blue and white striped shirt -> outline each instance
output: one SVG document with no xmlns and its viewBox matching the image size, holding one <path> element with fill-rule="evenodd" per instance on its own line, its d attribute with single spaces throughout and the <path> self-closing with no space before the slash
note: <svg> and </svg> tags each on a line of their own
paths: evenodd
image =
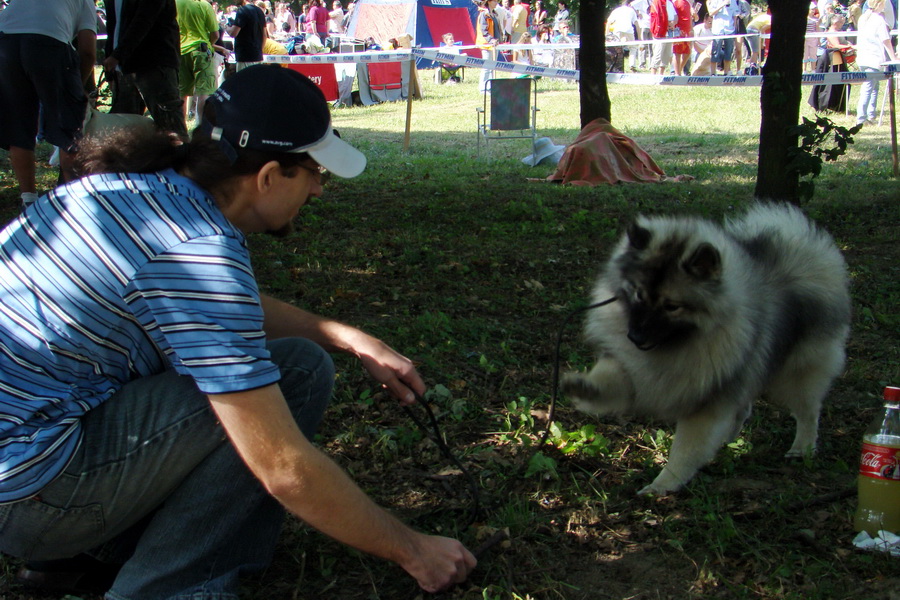
<svg viewBox="0 0 900 600">
<path fill-rule="evenodd" d="M 215 394 L 247 390 L 277 382 L 280 374 L 266 351 L 259 296 L 243 235 L 228 222 L 207 192 L 172 170 L 146 175 L 100 175 L 87 177 L 47 194 L 0 233 L 0 503 L 16 501 L 36 494 L 63 470 L 80 442 L 80 417 L 112 396 L 124 383 L 170 369 L 193 378 L 202 392 Z"/>
</svg>

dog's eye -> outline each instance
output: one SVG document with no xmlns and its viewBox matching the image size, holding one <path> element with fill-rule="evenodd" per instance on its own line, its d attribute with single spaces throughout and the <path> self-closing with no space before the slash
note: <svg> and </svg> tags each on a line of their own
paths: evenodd
<svg viewBox="0 0 900 600">
<path fill-rule="evenodd" d="M 683 305 L 672 302 L 666 302 L 662 305 L 664 310 L 669 313 L 674 313 L 680 311 L 683 307 Z"/>
</svg>

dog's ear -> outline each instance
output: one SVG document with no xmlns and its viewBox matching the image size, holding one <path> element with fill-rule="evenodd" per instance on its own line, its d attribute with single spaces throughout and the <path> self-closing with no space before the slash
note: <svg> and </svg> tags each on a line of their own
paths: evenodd
<svg viewBox="0 0 900 600">
<path fill-rule="evenodd" d="M 652 235 L 650 230 L 642 227 L 636 222 L 633 222 L 630 226 L 627 232 L 627 236 L 631 247 L 637 250 L 643 250 L 647 248 L 649 244 Z"/>
<path fill-rule="evenodd" d="M 712 245 L 708 243 L 703 243 L 698 246 L 687 260 L 683 263 L 683 267 L 686 272 L 696 278 L 703 281 L 709 280 L 718 277 L 721 269 L 721 257 L 717 249 Z"/>
</svg>

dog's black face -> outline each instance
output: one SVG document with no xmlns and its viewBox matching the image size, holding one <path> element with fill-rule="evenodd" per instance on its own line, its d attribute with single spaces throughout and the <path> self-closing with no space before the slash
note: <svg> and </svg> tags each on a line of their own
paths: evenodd
<svg viewBox="0 0 900 600">
<path fill-rule="evenodd" d="M 628 320 L 628 338 L 637 348 L 646 351 L 661 347 L 674 347 L 689 340 L 698 327 L 697 322 L 703 312 L 702 300 L 709 288 L 717 285 L 721 263 L 719 254 L 710 244 L 704 244 L 691 248 L 687 238 L 654 239 L 650 230 L 634 225 L 628 232 L 629 247 L 619 258 L 616 265 L 622 282 L 617 295 L 627 308 Z"/>
<path fill-rule="evenodd" d="M 627 308 L 628 320 L 628 339 L 644 352 L 662 346 L 674 346 L 688 339 L 697 326 L 690 317 L 691 309 L 685 304 L 656 294 L 640 285 L 627 280 L 620 291 L 619 296 Z"/>
</svg>

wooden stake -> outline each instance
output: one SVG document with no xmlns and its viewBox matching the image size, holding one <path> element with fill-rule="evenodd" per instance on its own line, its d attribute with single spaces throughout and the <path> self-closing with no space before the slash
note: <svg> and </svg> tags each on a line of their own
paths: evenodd
<svg viewBox="0 0 900 600">
<path fill-rule="evenodd" d="M 891 140 L 893 168 L 892 175 L 894 179 L 900 177 L 900 161 L 898 161 L 897 130 L 895 108 L 896 82 L 897 73 L 892 70 L 888 81 L 887 90 L 889 97 L 889 103 Z"/>
<path fill-rule="evenodd" d="M 406 123 L 403 149 L 404 153 L 409 151 L 410 144 L 411 122 L 411 118 L 413 98 L 416 88 L 416 83 L 415 78 L 416 74 L 415 69 L 415 59 L 411 54 L 411 59 L 409 63 L 409 74 L 407 90 L 408 95 L 407 100 Z"/>
</svg>

